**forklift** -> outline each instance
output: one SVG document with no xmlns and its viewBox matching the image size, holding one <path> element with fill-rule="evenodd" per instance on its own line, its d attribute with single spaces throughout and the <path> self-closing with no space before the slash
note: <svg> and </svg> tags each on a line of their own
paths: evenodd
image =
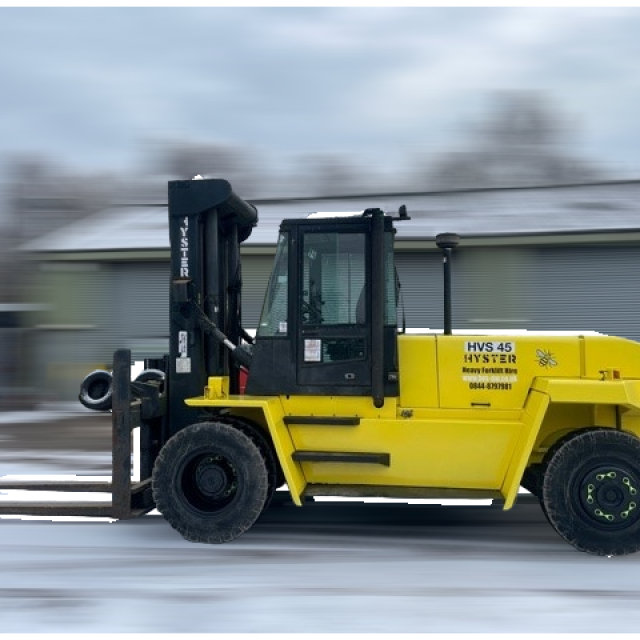
<svg viewBox="0 0 640 640">
<path fill-rule="evenodd" d="M 285 486 L 296 506 L 315 496 L 492 499 L 506 510 L 514 505 L 521 485 L 537 497 L 548 520 L 562 538 L 581 551 L 606 556 L 634 553 L 640 548 L 640 343 L 608 336 L 462 335 L 452 332 L 450 258 L 460 239 L 450 232 L 435 237 L 444 261 L 444 332 L 409 335 L 398 326 L 397 305 L 400 286 L 394 263 L 395 224 L 411 224 L 404 206 L 392 216 L 375 207 L 355 215 L 282 220 L 275 258 L 255 338 L 242 328 L 240 247 L 259 220 L 256 208 L 236 195 L 225 179 L 169 181 L 168 207 L 171 254 L 169 354 L 145 361 L 145 371 L 132 382 L 130 351 L 115 351 L 112 371 L 93 371 L 81 384 L 80 401 L 89 408 L 113 413 L 113 467 L 111 483 L 2 482 L 0 489 L 111 492 L 109 503 L 0 503 L 0 514 L 89 515 L 128 519 L 156 509 L 187 540 L 204 543 L 230 542 L 249 529 L 269 505 L 277 488 Z M 131 432 L 140 428 L 140 481 L 131 480 Z"/>
</svg>

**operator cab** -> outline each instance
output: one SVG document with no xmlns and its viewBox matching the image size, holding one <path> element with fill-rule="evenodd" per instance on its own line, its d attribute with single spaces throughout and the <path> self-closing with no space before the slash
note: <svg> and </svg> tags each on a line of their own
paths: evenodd
<svg viewBox="0 0 640 640">
<path fill-rule="evenodd" d="M 334 395 L 373 396 L 376 406 L 382 406 L 385 396 L 398 396 L 396 337 L 396 279 L 393 252 L 394 222 L 379 209 L 371 209 L 359 214 L 316 214 L 306 219 L 284 220 L 281 224 L 273 272 L 267 290 L 257 333 L 246 390 L 249 395 Z"/>
</svg>

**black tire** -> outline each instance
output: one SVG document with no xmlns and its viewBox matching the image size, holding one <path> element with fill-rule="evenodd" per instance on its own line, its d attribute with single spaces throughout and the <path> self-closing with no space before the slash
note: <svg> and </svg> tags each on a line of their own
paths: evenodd
<svg viewBox="0 0 640 640">
<path fill-rule="evenodd" d="M 546 465 L 542 463 L 535 463 L 526 468 L 520 484 L 524 488 L 531 493 L 534 497 L 538 499 L 541 509 L 546 519 L 549 520 L 548 516 L 542 495 L 543 495 L 542 490 L 544 479 L 544 474 L 546 469 Z"/>
<path fill-rule="evenodd" d="M 158 382 L 158 389 L 159 393 L 164 392 L 165 382 L 165 374 L 163 371 L 156 369 L 145 369 L 132 381 L 135 383 L 153 383 Z M 132 391 L 135 395 L 141 391 L 134 383 L 132 386 Z"/>
<path fill-rule="evenodd" d="M 97 411 L 107 411 L 111 409 L 112 405 L 112 395 L 113 391 L 112 376 L 110 372 L 103 370 L 96 370 L 86 376 L 81 384 L 79 398 L 81 404 L 90 409 Z"/>
<path fill-rule="evenodd" d="M 158 369 L 146 369 L 141 372 L 135 379 L 136 382 L 163 381 L 164 381 L 165 377 L 165 373 Z"/>
<path fill-rule="evenodd" d="M 563 538 L 579 550 L 601 556 L 626 555 L 640 550 L 640 439 L 628 433 L 608 429 L 583 432 L 570 439 L 560 446 L 549 461 L 543 481 L 543 501 L 549 521 Z"/>
<path fill-rule="evenodd" d="M 263 511 L 268 508 L 272 500 L 280 479 L 283 475 L 274 450 L 270 442 L 259 427 L 250 421 L 232 416 L 224 416 L 225 423 L 229 423 L 249 437 L 259 449 L 264 459 L 267 470 L 268 483 L 267 494 L 263 508 Z"/>
<path fill-rule="evenodd" d="M 542 494 L 542 486 L 544 474 L 543 471 L 543 465 L 539 463 L 534 463 L 525 469 L 520 485 L 537 498 L 540 498 Z"/>
<path fill-rule="evenodd" d="M 523 481 L 522 486 L 538 498 L 545 518 L 549 521 L 549 519 L 543 497 L 543 486 L 545 474 L 550 461 L 555 455 L 555 454 L 565 443 L 579 435 L 589 432 L 606 429 L 599 427 L 590 427 L 582 430 L 572 431 L 563 435 L 550 447 L 541 463 L 532 464 L 529 468 L 531 471 L 530 475 L 526 478 L 527 483 L 535 490 L 533 491 L 524 484 L 526 472 L 523 475 Z"/>
<path fill-rule="evenodd" d="M 219 422 L 208 422 L 189 426 L 178 432 L 162 448 L 155 463 L 152 476 L 153 498 L 158 509 L 169 523 L 186 539 L 193 542 L 216 543 L 229 542 L 248 530 L 260 515 L 267 497 L 268 475 L 266 464 L 258 446 L 246 435 L 232 425 Z"/>
</svg>

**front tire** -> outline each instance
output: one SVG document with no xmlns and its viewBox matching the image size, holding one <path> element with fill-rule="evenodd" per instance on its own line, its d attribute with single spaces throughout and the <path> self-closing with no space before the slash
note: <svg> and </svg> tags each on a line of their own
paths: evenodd
<svg viewBox="0 0 640 640">
<path fill-rule="evenodd" d="M 626 555 L 640 550 L 640 439 L 628 433 L 611 430 L 599 430 L 581 433 L 559 447 L 549 462 L 544 477 L 542 497 L 548 519 L 561 536 L 579 550 L 598 555 Z"/>
<path fill-rule="evenodd" d="M 252 526 L 261 513 L 268 494 L 268 476 L 266 464 L 258 446 L 246 435 L 231 425 L 220 422 L 209 422 L 192 425 L 181 430 L 165 444 L 157 458 L 152 475 L 153 496 L 158 509 L 169 523 L 186 539 L 193 542 L 216 543 L 228 542 L 238 537 Z"/>
<path fill-rule="evenodd" d="M 225 416 L 224 419 L 226 423 L 230 424 L 248 436 L 258 447 L 266 465 L 268 482 L 266 499 L 263 507 L 263 511 L 267 510 L 271 503 L 276 490 L 279 487 L 284 483 L 284 476 L 282 470 L 275 453 L 271 445 L 259 427 L 248 421 L 232 416 Z"/>
</svg>

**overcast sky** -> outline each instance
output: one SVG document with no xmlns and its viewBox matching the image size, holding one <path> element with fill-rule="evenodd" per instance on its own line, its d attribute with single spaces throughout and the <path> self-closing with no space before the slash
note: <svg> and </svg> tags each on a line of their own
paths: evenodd
<svg viewBox="0 0 640 640">
<path fill-rule="evenodd" d="M 640 9 L 478 9 L 306 8 L 82 9 L 0 8 L 0 160 L 19 152 L 38 152 L 71 167 L 122 171 L 138 169 L 150 142 L 180 140 L 236 144 L 255 150 L 275 163 L 309 153 L 342 152 L 361 158 L 374 156 L 392 164 L 410 155 L 463 146 L 466 125 L 487 113 L 491 91 L 506 90 L 542 91 L 578 128 L 575 151 L 623 173 L 640 176 Z"/>
</svg>

